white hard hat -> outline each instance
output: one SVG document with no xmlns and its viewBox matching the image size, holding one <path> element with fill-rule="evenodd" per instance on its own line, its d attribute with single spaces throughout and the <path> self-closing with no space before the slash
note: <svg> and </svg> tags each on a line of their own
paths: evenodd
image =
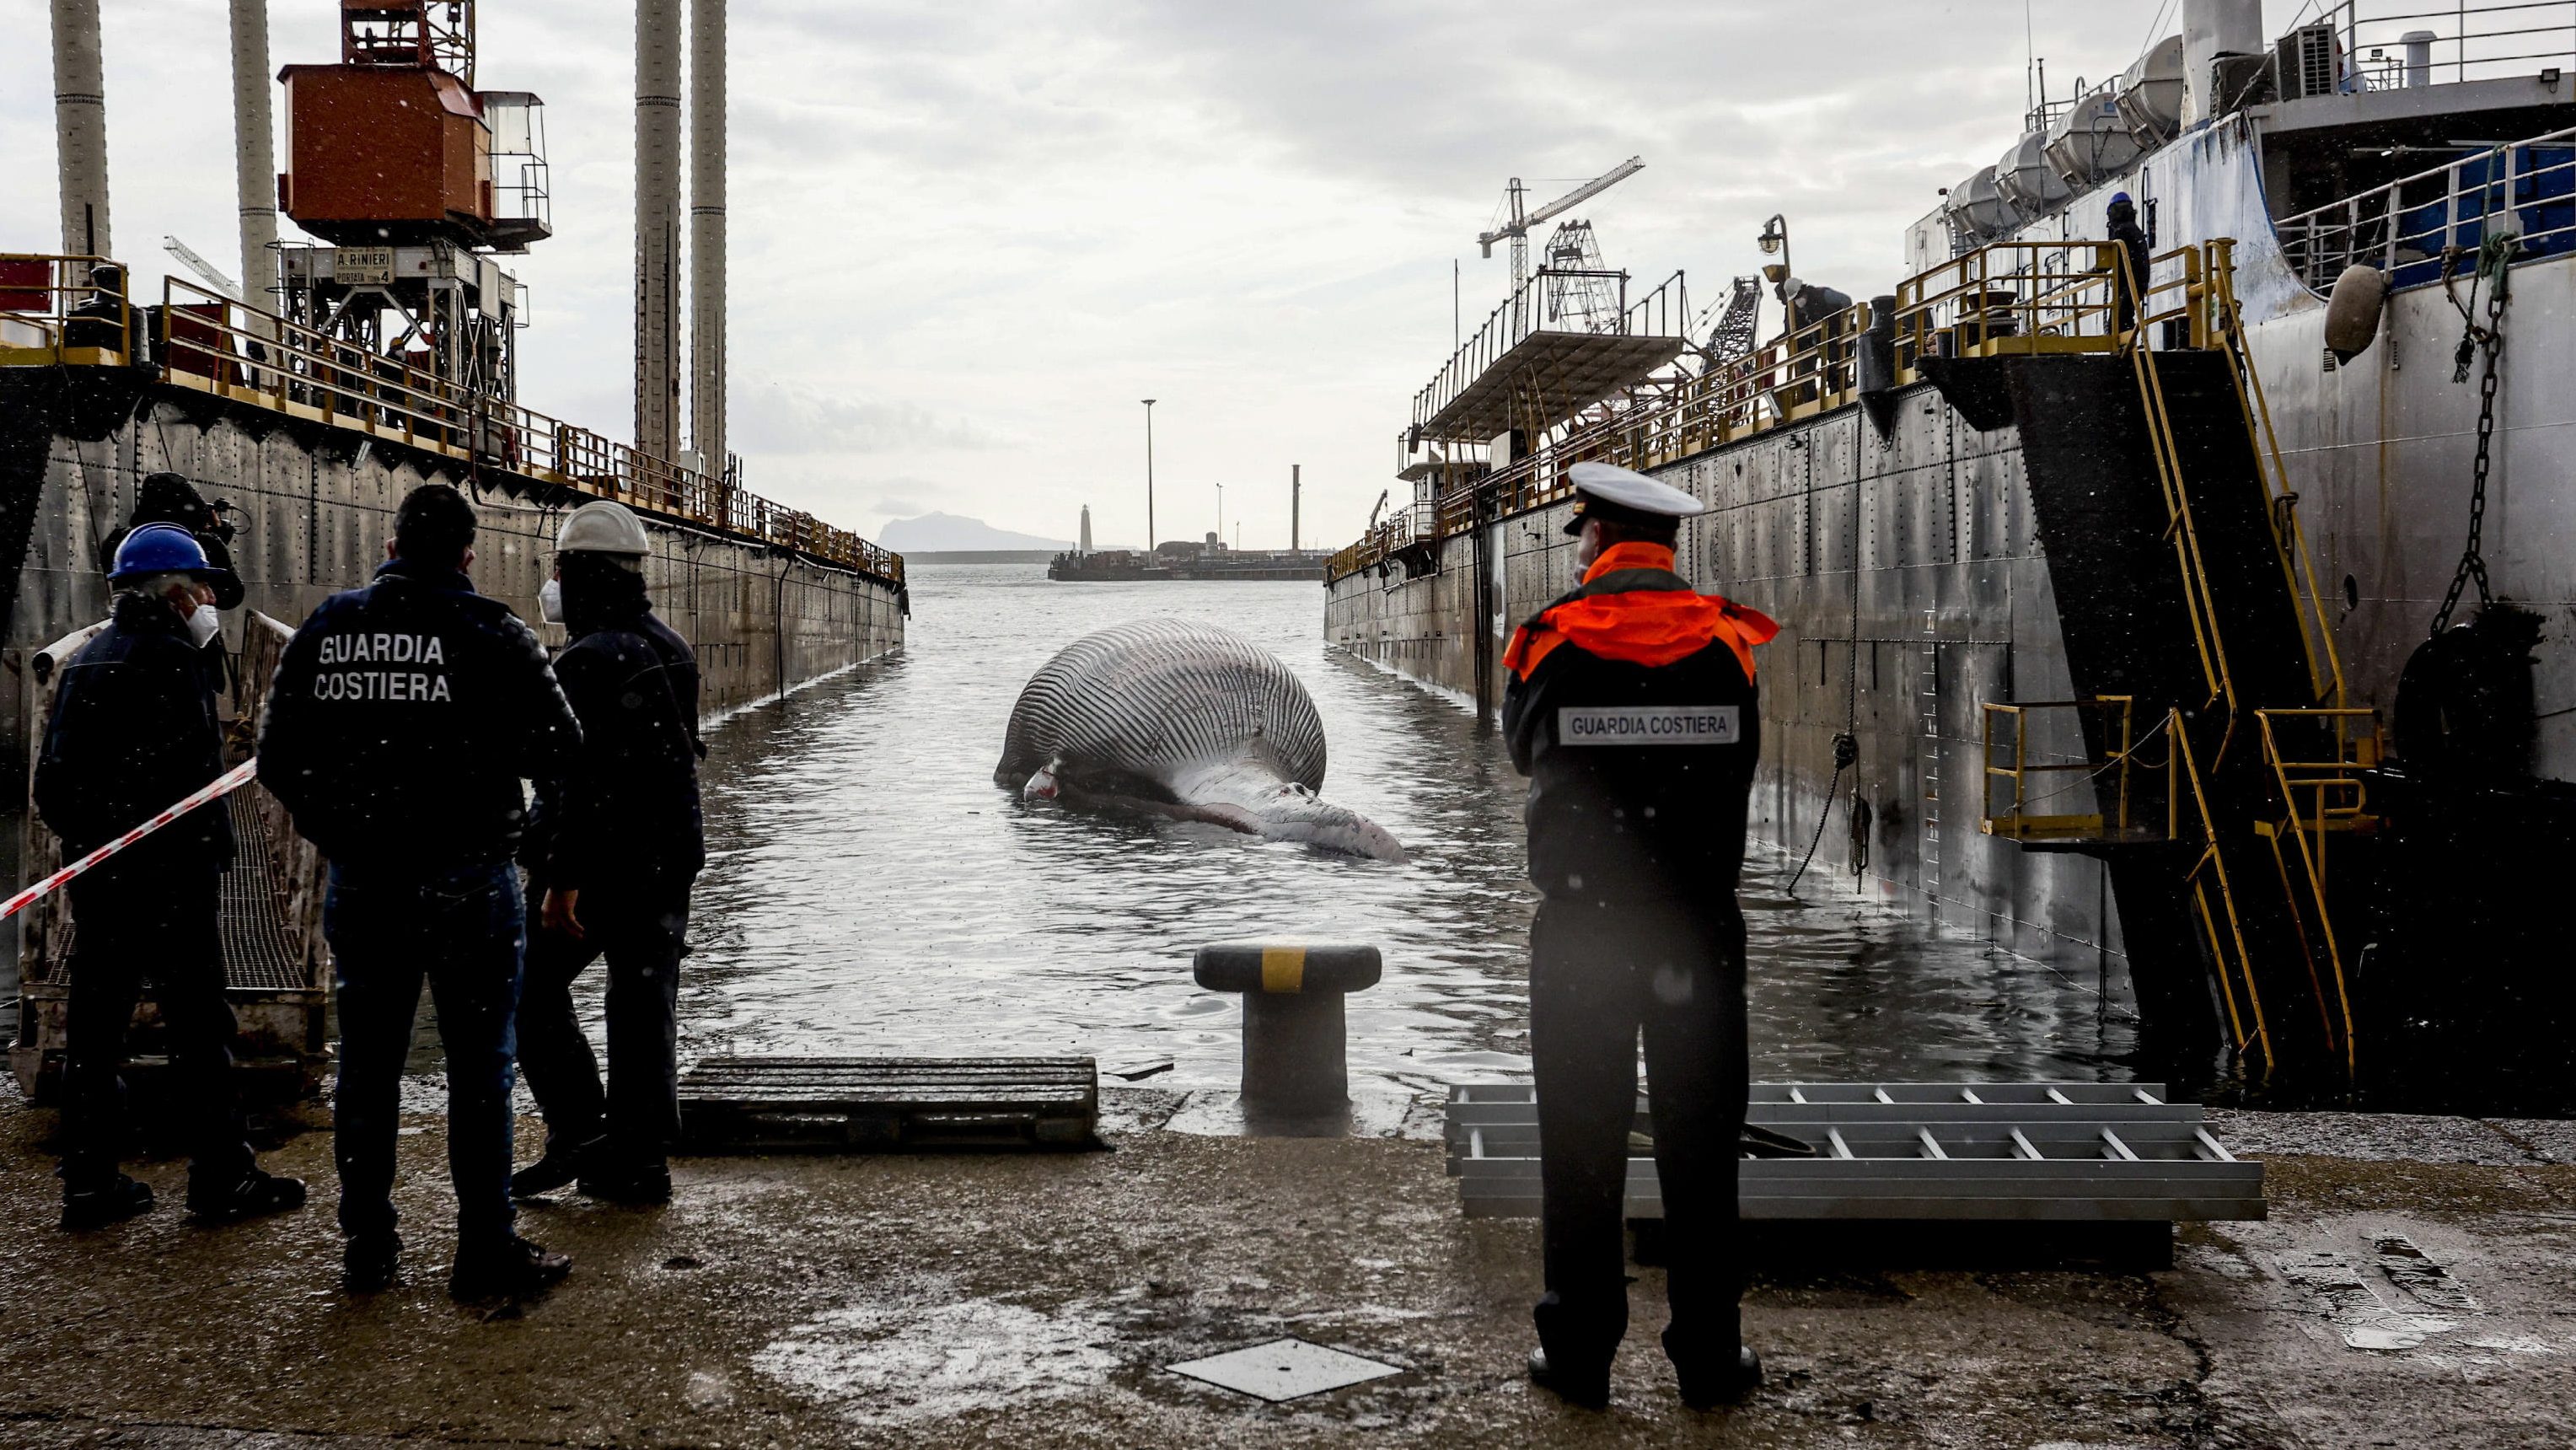
<svg viewBox="0 0 2576 1450">
<path fill-rule="evenodd" d="M 558 552 L 585 552 L 638 557 L 651 553 L 651 542 L 639 518 L 623 504 L 599 499 L 576 508 L 562 523 L 556 542 Z"/>
<path fill-rule="evenodd" d="M 1707 506 L 1689 494 L 1634 470 L 1597 462 L 1580 462 L 1569 468 L 1569 480 L 1578 493 L 1577 506 L 1565 529 L 1568 534 L 1579 532 L 1590 501 L 1597 501 L 1617 509 L 1654 516 L 1678 518 L 1704 513 Z"/>
</svg>

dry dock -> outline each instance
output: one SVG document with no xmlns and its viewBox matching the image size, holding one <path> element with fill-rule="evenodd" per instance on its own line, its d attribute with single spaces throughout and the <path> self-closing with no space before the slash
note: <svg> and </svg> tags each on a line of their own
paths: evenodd
<svg viewBox="0 0 2576 1450">
<path fill-rule="evenodd" d="M 2500 1446 L 2568 1443 L 2576 1319 L 2576 1129 L 2565 1123 L 2228 1114 L 2221 1132 L 2270 1160 L 2271 1221 L 2187 1230 L 2170 1272 L 2119 1274 L 1766 1269 L 1747 1297 L 1746 1328 L 1768 1359 L 1771 1382 L 1740 1412 L 1698 1417 L 1679 1408 L 1652 1345 L 1661 1275 L 1643 1268 L 1611 1413 L 1569 1411 L 1519 1378 L 1536 1267 L 1532 1224 L 1462 1220 L 1436 1142 L 1214 1138 L 1164 1130 L 1177 1097 L 1129 1090 L 1111 1106 L 1113 1152 L 1062 1156 L 686 1160 L 667 1210 L 613 1211 L 574 1197 L 526 1212 L 527 1231 L 578 1256 L 572 1281 L 522 1314 L 485 1320 L 445 1299 L 446 1193 L 437 1120 L 418 1116 L 404 1140 L 409 1282 L 368 1301 L 341 1294 L 327 1200 L 283 1220 L 200 1230 L 176 1212 L 184 1165 L 144 1165 L 165 1206 L 142 1221 L 80 1238 L 52 1230 L 51 1113 L 0 1102 L 0 1205 L 14 1242 L 0 1261 L 0 1441 L 16 1446 L 338 1447 L 437 1444 L 587 1446 L 1022 1445 L 1191 1447 L 1224 1444 L 1923 1446 Z M 2323 1250 L 2359 1266 L 2379 1304 L 2411 1304 L 2373 1266 L 2374 1238 L 2406 1234 L 2475 1300 L 2434 1332 L 2390 1314 L 2370 1325 L 2416 1347 L 2358 1350 L 2284 1264 Z M 1275 1407 L 1176 1377 L 1166 1364 L 1292 1334 L 1405 1366 L 1403 1374 Z M 329 1135 L 287 1124 L 273 1166 L 328 1184 Z"/>
</svg>

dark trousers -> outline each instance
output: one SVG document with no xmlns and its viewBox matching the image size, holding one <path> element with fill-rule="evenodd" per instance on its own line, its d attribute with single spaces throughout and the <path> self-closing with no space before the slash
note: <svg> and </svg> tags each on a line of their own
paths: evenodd
<svg viewBox="0 0 2576 1450">
<path fill-rule="evenodd" d="M 341 1184 L 339 1224 L 352 1237 L 390 1233 L 398 1217 L 392 1204 L 399 1091 L 424 978 L 432 995 L 448 1077 L 448 1158 L 457 1203 L 459 1242 L 491 1242 L 511 1235 L 515 1212 L 507 1189 L 513 1154 L 513 1023 L 523 959 L 523 903 L 514 867 L 475 866 L 424 878 L 332 871 L 325 911 L 325 933 L 334 955 L 341 1041 L 335 1112 L 335 1153 Z"/>
<path fill-rule="evenodd" d="M 91 1190 L 115 1177 L 124 1130 L 124 1070 L 129 1027 L 146 982 L 153 987 L 167 1041 L 176 1101 L 188 1122 L 193 1178 L 228 1186 L 252 1166 L 231 1073 L 236 1021 L 226 999 L 219 923 L 221 875 L 202 866 L 158 867 L 145 863 L 111 862 L 70 883 L 75 936 L 67 1001 L 63 1180 L 69 1190 Z"/>
<path fill-rule="evenodd" d="M 624 888 L 597 887 L 581 892 L 577 914 L 586 934 L 580 939 L 540 929 L 531 938 L 518 1027 L 519 1062 L 547 1123 L 550 1147 L 572 1147 L 606 1134 L 610 1158 L 624 1168 L 661 1166 L 679 1133 L 676 1006 L 689 906 L 690 879 Z M 579 974 L 604 954 L 607 960 L 606 1025 L 608 1068 L 604 1090 L 597 1058 L 578 1022 L 570 987 Z"/>
<path fill-rule="evenodd" d="M 1646 1059 L 1656 1168 L 1662 1194 L 1671 1321 L 1663 1340 L 1668 1355 L 1687 1370 L 1715 1372 L 1732 1365 L 1738 1348 L 1741 1263 L 1737 1216 L 1737 1146 L 1747 1100 L 1746 1015 L 1740 918 L 1730 911 L 1697 913 L 1658 905 L 1548 901 L 1534 923 L 1530 994 L 1531 1035 L 1542 1157 L 1545 1293 L 1534 1313 L 1542 1345 L 1554 1363 L 1582 1373 L 1608 1364 L 1627 1325 L 1623 1215 L 1640 1034 Z"/>
</svg>

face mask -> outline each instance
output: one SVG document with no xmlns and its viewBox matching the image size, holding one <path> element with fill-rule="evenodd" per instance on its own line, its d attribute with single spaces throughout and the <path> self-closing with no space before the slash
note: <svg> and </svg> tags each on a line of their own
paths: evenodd
<svg viewBox="0 0 2576 1450">
<path fill-rule="evenodd" d="M 186 623 L 195 647 L 202 648 L 218 634 L 221 628 L 219 612 L 213 604 L 201 604 L 188 617 Z"/>
<path fill-rule="evenodd" d="M 565 622 L 560 581 L 550 578 L 541 587 L 538 598 L 541 619 L 545 622 L 559 624 Z"/>
</svg>

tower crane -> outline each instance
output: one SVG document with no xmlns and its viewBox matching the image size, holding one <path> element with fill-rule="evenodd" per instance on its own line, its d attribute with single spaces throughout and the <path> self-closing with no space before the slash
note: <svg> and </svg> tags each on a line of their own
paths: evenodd
<svg viewBox="0 0 2576 1450">
<path fill-rule="evenodd" d="M 1528 231 L 1532 228 L 1595 196 L 1644 168 L 1641 157 L 1631 157 L 1606 173 L 1533 210 L 1525 210 L 1526 189 L 1520 177 L 1510 179 L 1504 197 L 1509 219 L 1503 226 L 1479 235 L 1480 256 L 1490 258 L 1495 241 L 1510 240 L 1511 290 L 1515 295 L 1528 280 Z"/>
</svg>

